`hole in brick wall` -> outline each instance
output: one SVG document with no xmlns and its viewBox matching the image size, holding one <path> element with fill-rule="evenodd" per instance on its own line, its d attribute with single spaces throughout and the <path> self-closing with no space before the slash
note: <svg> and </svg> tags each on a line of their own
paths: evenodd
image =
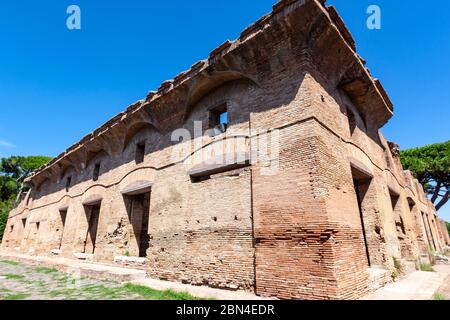
<svg viewBox="0 0 450 320">
<path fill-rule="evenodd" d="M 376 226 L 375 227 L 375 231 L 379 236 L 381 233 L 381 229 L 378 225 Z"/>
<path fill-rule="evenodd" d="M 136 145 L 135 158 L 135 163 L 138 164 L 142 163 L 144 162 L 145 154 L 145 149 L 146 145 L 145 142 L 141 142 Z"/>
<path fill-rule="evenodd" d="M 101 163 L 96 163 L 94 168 L 93 175 L 93 181 L 97 181 L 99 179 L 100 171 Z"/>
<path fill-rule="evenodd" d="M 325 102 L 325 99 L 323 95 L 321 95 L 321 101 L 324 102 Z"/>
<path fill-rule="evenodd" d="M 218 218 L 217 220 L 217 217 L 213 217 L 213 219 L 212 217 L 213 221 L 217 222 Z"/>
<path fill-rule="evenodd" d="M 357 124 L 355 115 L 348 107 L 347 109 L 347 113 L 349 125 L 349 127 L 351 135 L 353 135 L 354 131 L 356 130 Z"/>
<path fill-rule="evenodd" d="M 191 177 L 191 182 L 194 183 L 198 183 L 212 179 L 210 178 L 212 177 L 208 175 L 208 176 L 195 177 Z"/>
<path fill-rule="evenodd" d="M 233 218 L 237 221 L 238 220 L 238 216 L 236 216 Z"/>
<path fill-rule="evenodd" d="M 69 176 L 66 180 L 66 182 L 65 186 L 66 192 L 68 192 L 70 188 L 72 181 L 72 176 Z"/>
</svg>

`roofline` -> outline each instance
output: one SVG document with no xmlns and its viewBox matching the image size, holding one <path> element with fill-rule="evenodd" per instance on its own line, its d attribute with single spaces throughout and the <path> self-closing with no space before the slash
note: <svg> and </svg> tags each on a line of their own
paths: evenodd
<svg viewBox="0 0 450 320">
<path fill-rule="evenodd" d="M 390 111 L 392 111 L 392 104 L 387 94 L 379 81 L 371 76 L 369 71 L 364 66 L 364 61 L 357 55 L 356 50 L 355 42 L 353 38 L 333 6 L 325 7 L 326 0 L 281 0 L 274 4 L 270 13 L 265 15 L 243 30 L 238 38 L 233 41 L 228 40 L 213 50 L 207 59 L 196 62 L 187 70 L 180 73 L 172 79 L 164 81 L 160 86 L 157 91 L 150 91 L 145 98 L 137 101 L 126 108 L 126 110 L 118 114 L 71 146 L 47 164 L 37 169 L 26 178 L 24 182 L 31 182 L 33 178 L 47 170 L 58 163 L 69 155 L 95 139 L 113 127 L 121 122 L 130 115 L 142 108 L 153 104 L 188 80 L 194 78 L 202 71 L 216 62 L 263 30 L 265 25 L 270 21 L 279 15 L 283 15 L 287 12 L 286 8 L 292 5 L 303 6 L 306 2 L 311 1 L 322 8 L 329 18 L 331 23 L 334 24 L 342 39 L 351 49 L 372 81 L 376 90 Z"/>
</svg>

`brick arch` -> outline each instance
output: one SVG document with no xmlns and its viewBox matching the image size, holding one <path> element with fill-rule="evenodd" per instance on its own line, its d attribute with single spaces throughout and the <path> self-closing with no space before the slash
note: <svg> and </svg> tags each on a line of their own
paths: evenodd
<svg viewBox="0 0 450 320">
<path fill-rule="evenodd" d="M 244 80 L 252 85 L 259 87 L 256 81 L 240 72 L 236 71 L 225 71 L 221 72 L 216 72 L 211 75 L 204 75 L 200 76 L 198 80 L 190 87 L 188 95 L 187 104 L 184 117 L 185 122 L 191 114 L 195 107 L 202 99 L 206 97 L 211 93 L 220 88 L 233 82 L 242 81 Z"/>
<path fill-rule="evenodd" d="M 86 155 L 85 166 L 85 168 L 88 168 L 91 164 L 93 160 L 99 157 L 106 157 L 108 158 L 112 156 L 104 149 L 99 149 L 101 150 L 92 151 L 88 151 Z"/>
<path fill-rule="evenodd" d="M 137 135 L 142 131 L 146 129 L 149 129 L 157 133 L 159 132 L 155 126 L 151 123 L 142 121 L 142 122 L 133 123 L 133 124 L 128 127 L 124 138 L 123 143 L 122 151 L 126 151 L 125 150 L 136 135 Z"/>
</svg>

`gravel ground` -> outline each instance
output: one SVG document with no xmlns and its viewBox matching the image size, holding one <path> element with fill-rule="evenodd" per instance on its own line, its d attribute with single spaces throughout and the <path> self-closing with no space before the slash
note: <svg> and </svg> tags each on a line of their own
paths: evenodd
<svg viewBox="0 0 450 320">
<path fill-rule="evenodd" d="M 446 280 L 444 285 L 439 289 L 435 296 L 435 300 L 450 300 L 450 276 L 448 276 Z"/>
<path fill-rule="evenodd" d="M 55 269 L 32 266 L 12 261 L 4 260 L 0 260 L 0 300 L 138 300 L 146 298 L 126 288 L 121 284 L 109 281 L 105 281 L 83 277 L 78 277 L 59 272 Z"/>
</svg>

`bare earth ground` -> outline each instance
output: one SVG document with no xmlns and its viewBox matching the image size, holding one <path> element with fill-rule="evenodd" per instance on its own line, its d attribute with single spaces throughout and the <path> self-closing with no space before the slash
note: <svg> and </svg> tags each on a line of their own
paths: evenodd
<svg viewBox="0 0 450 320">
<path fill-rule="evenodd" d="M 192 299 L 193 297 L 185 293 L 178 293 L 170 291 L 159 291 L 129 284 L 124 285 L 111 281 L 99 280 L 86 277 L 77 277 L 63 273 L 51 268 L 33 266 L 8 260 L 0 260 L 0 300 L 132 300 L 155 299 L 175 299 L 179 300 Z"/>
<path fill-rule="evenodd" d="M 435 299 L 441 299 L 450 300 L 450 274 L 446 279 L 444 284 L 440 287 L 435 296 Z M 450 252 L 449 252 L 445 255 L 448 257 L 450 257 Z"/>
<path fill-rule="evenodd" d="M 440 287 L 436 294 L 438 294 L 442 295 L 442 298 L 446 300 L 450 300 L 450 276 L 448 276 L 446 280 L 444 285 Z M 435 299 L 437 299 L 436 297 Z"/>
</svg>

